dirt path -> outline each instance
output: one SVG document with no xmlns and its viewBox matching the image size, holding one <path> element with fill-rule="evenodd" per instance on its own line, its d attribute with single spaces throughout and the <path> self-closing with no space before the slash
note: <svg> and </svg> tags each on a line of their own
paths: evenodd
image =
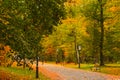
<svg viewBox="0 0 120 80">
<path fill-rule="evenodd" d="M 52 80 L 63 80 L 65 79 L 61 76 L 59 76 L 61 75 L 56 72 L 54 72 L 50 70 L 45 67 L 43 67 L 45 66 L 41 64 L 43 63 L 39 63 L 39 72 L 40 72 Z M 35 64 L 33 66 L 35 71 L 36 66 L 35 68 Z M 46 65 L 46 64 L 45 63 L 45 65 Z"/>
<path fill-rule="evenodd" d="M 67 68 L 62 66 L 53 65 L 51 64 L 47 64 L 41 65 L 41 63 L 39 63 L 39 71 L 43 73 L 43 74 L 47 76 L 53 80 L 120 80 L 120 76 L 115 76 L 103 74 L 95 72 L 91 72 L 82 70 Z"/>
</svg>

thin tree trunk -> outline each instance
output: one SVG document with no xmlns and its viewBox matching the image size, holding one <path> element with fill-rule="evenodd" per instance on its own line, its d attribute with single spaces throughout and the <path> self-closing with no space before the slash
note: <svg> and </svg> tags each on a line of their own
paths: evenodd
<svg viewBox="0 0 120 80">
<path fill-rule="evenodd" d="M 24 53 L 23 60 L 23 67 L 25 70 L 25 65 L 26 63 L 25 59 L 25 55 Z"/>
<path fill-rule="evenodd" d="M 74 30 L 74 42 L 75 52 L 76 60 L 75 64 L 79 63 L 78 62 L 78 54 L 77 47 L 76 34 Z"/>
</svg>

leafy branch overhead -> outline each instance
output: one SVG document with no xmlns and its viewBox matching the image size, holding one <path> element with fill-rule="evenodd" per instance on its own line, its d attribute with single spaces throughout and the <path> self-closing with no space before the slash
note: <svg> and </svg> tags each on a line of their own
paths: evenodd
<svg viewBox="0 0 120 80">
<path fill-rule="evenodd" d="M 0 13 L 0 30 L 2 30 L 1 35 L 0 41 L 4 44 L 9 45 L 14 49 L 20 52 L 21 53 L 30 53 L 32 52 L 34 54 L 39 46 L 39 43 L 43 34 L 46 34 L 51 33 L 53 25 L 57 25 L 59 23 L 61 19 L 65 18 L 65 9 L 63 3 L 64 5 L 64 0 L 55 0 L 57 1 L 51 0 L 18 0 L 20 1 L 16 0 L 13 1 L 9 0 L 3 0 L 5 1 L 1 1 L 0 6 L 1 6 Z"/>
</svg>

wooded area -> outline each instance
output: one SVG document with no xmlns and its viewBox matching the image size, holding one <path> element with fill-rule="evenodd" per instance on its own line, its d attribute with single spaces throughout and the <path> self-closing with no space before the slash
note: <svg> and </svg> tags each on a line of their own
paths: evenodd
<svg viewBox="0 0 120 80">
<path fill-rule="evenodd" d="M 120 63 L 120 9 L 120 1 L 118 0 L 0 0 L 0 57 L 5 56 L 5 53 L 10 55 L 19 54 L 22 59 L 29 58 L 27 59 L 32 59 L 34 60 L 38 55 L 41 62 L 42 61 L 48 61 L 65 62 L 70 63 L 72 62 L 77 63 L 78 61 L 78 45 L 82 46 L 81 47 L 80 56 L 80 62 L 83 63 L 98 63 L 102 66 L 106 63 Z M 10 50 L 6 51 L 5 46 L 9 46 Z"/>
</svg>

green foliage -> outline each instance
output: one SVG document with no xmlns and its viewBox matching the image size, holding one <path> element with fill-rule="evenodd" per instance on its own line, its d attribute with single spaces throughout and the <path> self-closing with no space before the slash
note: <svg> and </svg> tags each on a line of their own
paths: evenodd
<svg viewBox="0 0 120 80">
<path fill-rule="evenodd" d="M 54 1 L 50 0 L 29 0 L 31 1 L 23 0 L 13 0 L 15 1 L 7 0 L 3 0 L 5 1 L 1 1 L 0 7 L 1 5 L 0 14 L 0 24 L 1 36 L 0 41 L 5 44 L 8 45 L 10 45 L 13 49 L 17 51 L 24 56 L 25 56 L 25 54 L 30 56 L 35 56 L 35 53 L 39 53 L 37 52 L 40 51 L 40 47 L 41 48 L 39 43 L 43 34 L 46 34 L 51 33 L 53 25 L 56 25 L 61 22 L 59 21 L 64 18 L 65 18 L 65 12 L 64 5 L 63 5 L 65 1 L 63 0 L 58 0 Z"/>
<path fill-rule="evenodd" d="M 104 0 L 100 3 L 101 0 L 80 0 L 78 5 L 77 1 L 79 0 L 74 1 L 77 3 L 69 3 L 72 1 L 68 1 L 68 5 L 64 5 L 65 0 L 29 0 L 31 1 L 23 0 L 18 0 L 20 1 L 15 0 L 13 1 L 9 0 L 5 0 L 0 2 L 0 35 L 1 36 L 0 41 L 1 43 L 8 44 L 15 50 L 19 52 L 24 56 L 31 57 L 35 56 L 35 53 L 39 52 L 41 49 L 42 53 L 42 55 L 40 52 L 40 56 L 46 55 L 48 55 L 43 58 L 47 59 L 56 60 L 56 51 L 58 48 L 62 48 L 65 52 L 65 59 L 67 62 L 72 61 L 76 61 L 76 52 L 77 48 L 76 47 L 79 43 L 82 47 L 81 54 L 80 54 L 82 63 L 83 62 L 91 62 L 93 63 L 95 61 L 99 62 L 101 45 L 103 46 L 102 50 L 104 57 L 104 61 L 109 62 L 115 62 L 119 61 L 120 55 L 119 56 L 120 50 L 120 46 L 118 45 L 120 42 L 120 38 L 119 40 L 120 34 L 119 35 L 120 29 L 120 21 L 119 17 L 120 17 L 119 11 L 120 13 L 119 1 L 115 0 L 111 2 L 111 0 Z M 103 15 L 101 17 L 101 10 L 103 11 Z M 67 17 L 67 18 L 68 19 L 64 20 L 63 19 Z M 103 28 L 103 34 L 102 32 L 101 28 L 102 30 Z M 101 7 L 101 3 L 102 5 L 102 10 Z M 50 35 L 47 33 L 51 33 Z M 102 25 L 100 24 L 103 23 Z M 23 54 L 25 53 L 26 55 Z"/>
</svg>

